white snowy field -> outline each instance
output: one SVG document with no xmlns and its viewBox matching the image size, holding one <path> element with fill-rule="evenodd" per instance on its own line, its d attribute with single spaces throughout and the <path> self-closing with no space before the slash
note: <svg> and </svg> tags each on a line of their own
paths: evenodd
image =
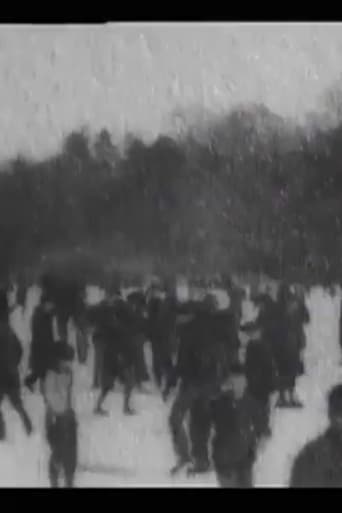
<svg viewBox="0 0 342 513">
<path fill-rule="evenodd" d="M 214 472 L 193 479 L 182 475 L 175 478 L 169 477 L 169 469 L 175 462 L 167 425 L 172 398 L 166 405 L 155 391 L 150 394 L 135 394 L 133 404 L 137 412 L 137 416 L 127 417 L 122 414 L 122 396 L 119 390 L 108 397 L 105 406 L 111 414 L 107 417 L 97 417 L 92 414 L 95 398 L 93 392 L 89 392 L 91 379 L 91 360 L 87 366 L 76 366 L 75 400 L 79 423 L 79 466 L 76 482 L 77 487 L 182 486 L 216 487 Z M 342 369 L 339 365 L 341 359 L 338 338 L 340 291 L 333 297 L 316 287 L 306 298 L 312 320 L 307 328 L 307 347 L 305 353 L 306 374 L 298 382 L 298 394 L 305 404 L 303 410 L 273 410 L 272 426 L 274 435 L 260 451 L 254 470 L 254 481 L 256 486 L 286 486 L 292 461 L 298 450 L 307 442 L 323 430 L 326 424 L 325 395 L 332 385 L 342 380 Z M 48 453 L 43 433 L 43 403 L 39 393 L 24 392 L 25 404 L 33 420 L 35 430 L 31 438 L 26 436 L 15 412 L 4 402 L 4 410 L 8 434 L 7 441 L 0 445 L 0 487 L 47 487 L 48 483 L 46 470 Z M 12 323 L 21 339 L 25 349 L 24 368 L 26 364 L 30 338 L 29 322 L 33 307 L 37 299 L 37 291 L 32 289 L 24 315 L 20 310 L 13 314 Z"/>
</svg>

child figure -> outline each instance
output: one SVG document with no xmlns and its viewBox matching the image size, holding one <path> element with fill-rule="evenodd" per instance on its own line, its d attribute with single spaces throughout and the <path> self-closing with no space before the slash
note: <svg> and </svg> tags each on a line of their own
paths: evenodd
<svg viewBox="0 0 342 513">
<path fill-rule="evenodd" d="M 49 463 L 49 476 L 51 487 L 58 487 L 61 474 L 64 473 L 65 483 L 66 487 L 73 487 L 77 461 L 77 423 L 75 414 L 72 403 L 72 390 L 73 380 L 71 364 L 74 356 L 74 352 L 73 348 L 63 341 L 55 343 L 54 357 L 52 366 L 47 372 L 44 383 L 44 395 L 46 406 L 46 433 L 47 439 L 51 452 Z"/>
</svg>

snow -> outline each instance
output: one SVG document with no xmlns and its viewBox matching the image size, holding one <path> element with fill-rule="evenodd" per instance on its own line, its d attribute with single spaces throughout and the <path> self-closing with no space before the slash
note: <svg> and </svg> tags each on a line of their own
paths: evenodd
<svg viewBox="0 0 342 513">
<path fill-rule="evenodd" d="M 103 418 L 92 415 L 96 397 L 91 389 L 91 365 L 93 356 L 91 350 L 86 367 L 75 364 L 75 404 L 79 426 L 79 465 L 76 482 L 77 487 L 178 486 L 195 487 L 217 487 L 214 472 L 191 479 L 183 475 L 174 478 L 169 476 L 169 470 L 175 461 L 168 428 L 168 419 L 172 399 L 166 405 L 152 387 L 151 394 L 136 393 L 133 399 L 133 405 L 137 412 L 137 416 L 127 417 L 122 414 L 122 395 L 119 389 L 108 396 L 105 405 L 110 414 Z M 340 290 L 333 297 L 319 288 L 311 290 L 307 298 L 307 304 L 312 318 L 307 328 L 307 347 L 305 353 L 306 374 L 298 380 L 298 394 L 305 404 L 303 410 L 273 410 L 272 419 L 273 435 L 269 442 L 260 449 L 254 470 L 254 481 L 257 486 L 287 486 L 292 460 L 300 448 L 324 429 L 327 421 L 325 399 L 327 391 L 337 382 L 342 381 L 342 369 L 340 365 L 340 350 L 338 342 Z M 35 431 L 31 437 L 26 437 L 17 415 L 5 401 L 3 406 L 8 434 L 6 442 L 0 444 L 0 485 L 5 487 L 47 487 L 48 483 L 46 471 L 48 452 L 44 437 L 44 404 L 38 392 L 33 394 L 24 391 L 24 402 L 33 420 Z M 39 296 L 37 289 L 31 289 L 25 310 L 18 309 L 12 314 L 11 322 L 23 344 L 25 354 L 27 354 L 30 340 L 29 326 L 33 308 Z M 245 320 L 254 318 L 256 314 L 247 298 L 243 308 Z M 94 291 L 91 295 L 98 296 L 92 301 L 97 302 L 102 296 Z M 26 373 L 27 358 L 22 369 Z M 147 353 L 149 366 L 151 358 Z"/>
</svg>

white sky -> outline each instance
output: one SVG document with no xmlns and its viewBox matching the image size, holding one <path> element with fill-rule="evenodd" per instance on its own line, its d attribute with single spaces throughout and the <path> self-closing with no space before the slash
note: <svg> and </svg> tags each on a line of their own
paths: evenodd
<svg viewBox="0 0 342 513">
<path fill-rule="evenodd" d="M 132 131 L 154 136 L 170 127 L 170 117 L 175 108 L 192 109 L 201 106 L 217 112 L 243 101 L 262 101 L 277 113 L 302 118 L 305 113 L 315 108 L 322 93 L 342 73 L 342 24 L 195 24 L 137 24 L 125 24 L 62 26 L 0 26 L 0 158 L 10 157 L 18 151 L 40 157 L 55 151 L 66 133 L 82 125 L 89 125 L 93 131 L 105 127 L 117 135 Z"/>
</svg>

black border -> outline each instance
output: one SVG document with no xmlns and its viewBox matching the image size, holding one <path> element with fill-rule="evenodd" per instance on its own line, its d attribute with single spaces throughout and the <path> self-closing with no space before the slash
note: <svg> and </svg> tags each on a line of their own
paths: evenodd
<svg viewBox="0 0 342 513">
<path fill-rule="evenodd" d="M 72 24 L 87 23 L 132 22 L 221 22 L 227 21 L 234 22 L 331 22 L 342 21 L 338 2 L 329 4 L 329 12 L 324 12 L 321 2 L 305 2 L 258 2 L 224 1 L 220 3 L 206 2 L 176 2 L 171 2 L 75 2 L 35 3 L 27 2 L 21 4 L 6 2 L 2 6 L 1 23 L 47 23 L 51 24 L 62 23 Z"/>
</svg>

